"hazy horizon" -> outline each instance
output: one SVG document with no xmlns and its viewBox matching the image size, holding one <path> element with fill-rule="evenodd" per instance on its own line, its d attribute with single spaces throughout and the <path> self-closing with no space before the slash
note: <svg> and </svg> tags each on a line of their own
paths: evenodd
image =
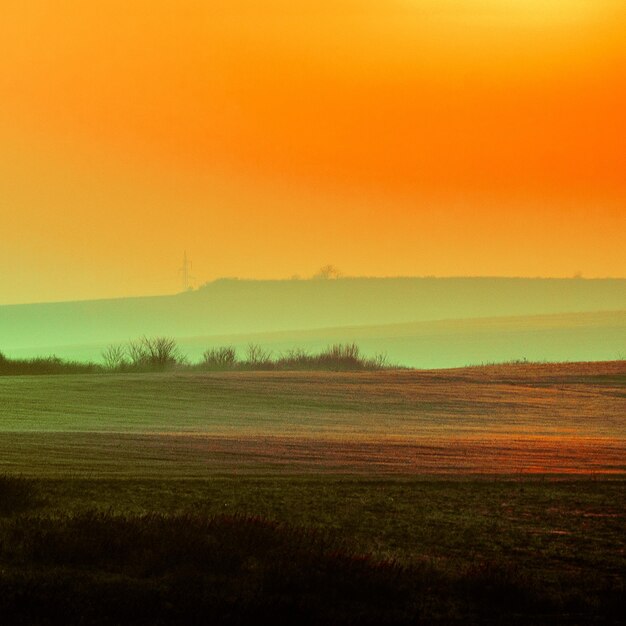
<svg viewBox="0 0 626 626">
<path fill-rule="evenodd" d="M 568 276 L 556 276 L 484 275 L 345 275 L 324 279 L 318 277 L 313 273 L 307 276 L 252 277 L 242 276 L 222 276 L 199 282 L 185 290 L 180 287 L 167 292 L 119 293 L 113 292 L 94 297 L 84 297 L 18 301 L 8 302 L 0 301 L 0 306 L 12 306 L 63 303 L 75 303 L 105 300 L 116 300 L 150 298 L 175 296 L 199 291 L 212 284 L 228 281 L 247 282 L 255 283 L 270 282 L 308 281 L 329 280 L 393 280 L 397 279 L 416 280 L 430 280 L 434 279 L 447 280 L 460 280 L 464 279 L 489 280 L 574 281 L 626 281 L 626 276 L 584 276 L 579 274 Z"/>
<path fill-rule="evenodd" d="M 333 343 L 358 343 L 368 356 L 386 352 L 395 363 L 423 367 L 446 367 L 525 358 L 536 360 L 612 360 L 623 355 L 626 344 L 626 279 L 609 279 L 447 278 L 421 277 L 377 278 L 347 277 L 339 279 L 275 280 L 224 279 L 213 281 L 196 290 L 176 294 L 129 298 L 0 306 L 0 350 L 13 357 L 35 357 L 50 354 L 80 360 L 99 360 L 102 350 L 109 344 L 120 344 L 143 335 L 175 337 L 191 359 L 199 359 L 207 348 L 233 344 L 242 353 L 251 341 L 278 352 L 296 348 L 319 350 Z"/>
</svg>

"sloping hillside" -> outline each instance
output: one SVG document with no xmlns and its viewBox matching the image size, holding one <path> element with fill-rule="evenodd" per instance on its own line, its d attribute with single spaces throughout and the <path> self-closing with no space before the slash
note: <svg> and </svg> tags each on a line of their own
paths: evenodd
<svg viewBox="0 0 626 626">
<path fill-rule="evenodd" d="M 597 361 L 623 358 L 626 354 L 626 311 L 432 321 L 387 325 L 323 329 L 179 339 L 183 350 L 192 360 L 200 359 L 203 351 L 210 347 L 233 344 L 242 355 L 250 342 L 257 343 L 277 354 L 298 347 L 315 352 L 333 343 L 354 342 L 369 356 L 382 353 L 386 354 L 390 363 L 421 368 L 463 367 L 467 365 L 526 359 L 536 361 Z"/>
<path fill-rule="evenodd" d="M 176 338 L 183 352 L 191 361 L 199 361 L 207 348 L 230 345 L 235 347 L 240 357 L 245 355 L 248 344 L 256 343 L 276 355 L 299 347 L 310 352 L 317 352 L 334 343 L 356 342 L 367 357 L 383 353 L 387 355 L 389 363 L 421 368 L 461 367 L 466 365 L 526 359 L 537 361 L 596 361 L 623 358 L 626 353 L 626 311 L 558 314 L 551 315 L 432 321 L 370 326 L 355 326 L 263 333 L 248 333 Z M 30 357 L 53 354 L 69 359 L 87 361 L 98 360 L 107 343 L 97 342 L 90 344 L 7 350 L 11 356 Z"/>
<path fill-rule="evenodd" d="M 228 335 L 345 327 L 376 326 L 433 320 L 486 318 L 600 311 L 626 310 L 626 280 L 471 278 L 356 278 L 335 280 L 248 281 L 232 280 L 215 281 L 196 291 L 170 296 L 75 302 L 0 306 L 0 349 L 7 351 L 30 349 L 40 353 L 51 347 L 116 342 L 144 334 L 163 334 L 181 337 Z"/>
<path fill-rule="evenodd" d="M 298 473 L 438 474 L 546 472 L 550 473 L 626 473 L 626 395 L 626 361 L 606 363 L 530 364 L 429 371 L 400 370 L 372 372 L 252 372 L 91 375 L 1 378 L 0 388 L 0 471 L 48 476 L 205 477 L 226 472 L 287 474 Z"/>
</svg>

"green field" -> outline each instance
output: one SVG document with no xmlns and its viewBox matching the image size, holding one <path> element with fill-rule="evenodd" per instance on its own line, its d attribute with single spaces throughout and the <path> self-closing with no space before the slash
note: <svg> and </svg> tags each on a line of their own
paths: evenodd
<svg viewBox="0 0 626 626">
<path fill-rule="evenodd" d="M 183 372 L 0 377 L 0 610 L 7 624 L 134 623 L 301 624 L 621 624 L 626 613 L 626 361 L 602 363 L 516 364 L 449 370 L 393 370 L 370 372 Z"/>
<path fill-rule="evenodd" d="M 373 372 L 254 372 L 131 374 L 0 377 L 0 470 L 34 475 L 77 474 L 201 477 L 217 472 L 304 472 L 385 474 L 456 473 L 623 473 L 626 468 L 626 362 L 590 364 L 527 364 L 430 371 L 396 370 Z"/>
</svg>

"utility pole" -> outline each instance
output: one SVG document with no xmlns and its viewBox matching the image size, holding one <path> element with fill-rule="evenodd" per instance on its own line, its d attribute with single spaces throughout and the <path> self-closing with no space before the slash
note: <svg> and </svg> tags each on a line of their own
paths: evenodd
<svg viewBox="0 0 626 626">
<path fill-rule="evenodd" d="M 193 278 L 190 274 L 192 263 L 188 259 L 186 251 L 185 250 L 183 260 L 183 264 L 179 271 L 182 275 L 183 289 L 184 293 L 190 289 L 190 280 Z"/>
</svg>

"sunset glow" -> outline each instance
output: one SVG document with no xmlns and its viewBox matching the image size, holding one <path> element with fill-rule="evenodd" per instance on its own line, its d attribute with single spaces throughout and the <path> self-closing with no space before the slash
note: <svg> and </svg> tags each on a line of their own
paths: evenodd
<svg viewBox="0 0 626 626">
<path fill-rule="evenodd" d="M 185 249 L 193 259 L 196 284 L 219 276 L 268 277 L 308 276 L 328 262 L 353 275 L 431 275 L 626 276 L 626 156 L 626 9 L 622 0 L 333 0 L 309 1 L 197 0 L 88 3 L 5 1 L 0 32 L 0 221 L 3 231 L 1 293 L 2 303 L 177 291 L 178 269 Z"/>
</svg>

